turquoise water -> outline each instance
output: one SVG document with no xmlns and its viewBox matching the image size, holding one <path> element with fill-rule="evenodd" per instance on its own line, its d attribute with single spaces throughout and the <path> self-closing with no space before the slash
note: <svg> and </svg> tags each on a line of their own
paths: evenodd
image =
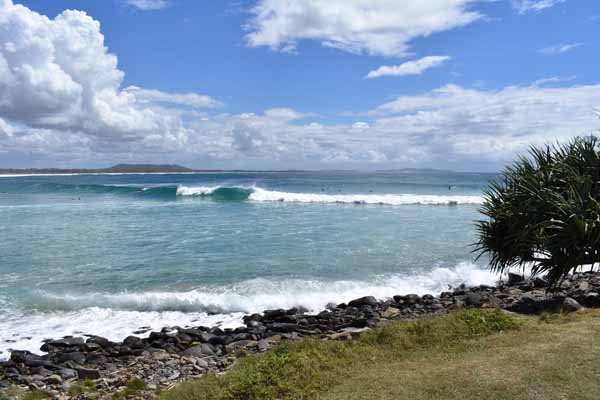
<svg viewBox="0 0 600 400">
<path fill-rule="evenodd" d="M 281 172 L 263 173 L 36 176 L 0 177 L 0 359 L 11 348 L 37 349 L 42 338 L 78 333 L 95 333 L 119 340 L 141 326 L 157 327 L 195 323 L 235 326 L 243 313 L 301 305 L 317 311 L 330 302 L 341 302 L 366 294 L 383 297 L 401 293 L 438 291 L 460 283 L 488 283 L 495 278 L 485 271 L 485 260 L 475 263 L 469 244 L 475 240 L 473 222 L 477 219 L 482 190 L 493 176 L 482 174 L 417 173 Z"/>
</svg>

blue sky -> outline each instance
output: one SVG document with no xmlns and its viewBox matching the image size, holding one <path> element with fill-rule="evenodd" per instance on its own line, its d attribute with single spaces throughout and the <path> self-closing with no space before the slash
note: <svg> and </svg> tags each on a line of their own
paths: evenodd
<svg viewBox="0 0 600 400">
<path fill-rule="evenodd" d="M 432 167 L 468 170 L 496 170 L 528 146 L 588 133 L 600 126 L 593 109 L 600 107 L 600 84 L 597 72 L 600 50 L 600 2 L 589 0 L 378 0 L 232 1 L 142 0 L 19 1 L 0 0 L 0 56 L 8 63 L 3 84 L 0 61 L 0 166 L 99 166 L 119 162 L 170 162 L 210 168 L 367 168 Z"/>
</svg>

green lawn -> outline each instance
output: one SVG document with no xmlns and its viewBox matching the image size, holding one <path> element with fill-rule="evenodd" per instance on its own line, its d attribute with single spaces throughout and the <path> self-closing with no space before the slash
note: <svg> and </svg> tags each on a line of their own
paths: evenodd
<svg viewBox="0 0 600 400">
<path fill-rule="evenodd" d="M 412 399 L 600 399 L 600 311 L 589 311 L 568 315 L 551 315 L 540 318 L 508 315 L 498 311 L 472 310 L 415 322 L 398 322 L 377 329 L 352 342 L 323 342 L 308 340 L 280 346 L 273 352 L 245 358 L 230 372 L 221 376 L 208 376 L 182 385 L 162 395 L 164 400 L 221 399 Z"/>
</svg>

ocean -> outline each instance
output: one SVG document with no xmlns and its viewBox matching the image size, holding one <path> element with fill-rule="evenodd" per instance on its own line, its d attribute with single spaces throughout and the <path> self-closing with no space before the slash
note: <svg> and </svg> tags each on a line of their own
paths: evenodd
<svg viewBox="0 0 600 400">
<path fill-rule="evenodd" d="M 476 260 L 470 245 L 476 240 L 474 222 L 482 216 L 477 212 L 482 200 L 482 191 L 495 175 L 421 171 L 392 172 L 293 172 L 24 176 L 0 176 L 0 359 L 8 357 L 10 349 L 25 349 L 38 352 L 43 339 L 94 333 L 117 341 L 139 330 L 188 325 L 239 326 L 242 315 L 267 309 L 302 306 L 317 312 L 331 302 L 338 303 L 369 294 L 381 298 L 398 294 L 439 292 L 462 283 L 469 285 L 492 283 L 498 278 L 487 271 L 486 259 Z"/>
</svg>

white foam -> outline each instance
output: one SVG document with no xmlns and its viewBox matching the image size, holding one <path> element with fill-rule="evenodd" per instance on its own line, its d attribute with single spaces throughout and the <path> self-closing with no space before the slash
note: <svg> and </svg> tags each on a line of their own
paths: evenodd
<svg viewBox="0 0 600 400">
<path fill-rule="evenodd" d="M 148 327 L 156 331 L 164 327 L 194 325 L 230 327 L 241 326 L 243 314 L 239 313 L 216 315 L 208 315 L 204 313 L 166 312 L 145 312 L 114 310 L 108 308 L 92 307 L 81 310 L 66 312 L 55 312 L 24 314 L 14 312 L 6 314 L 0 311 L 0 318 L 2 322 L 0 326 L 0 360 L 8 358 L 11 349 L 26 350 L 39 354 L 44 339 L 53 338 L 59 338 L 70 335 L 75 336 L 90 334 L 102 336 L 114 341 L 120 341 L 137 329 L 144 327 Z M 137 336 L 148 336 L 149 332 Z"/>
<path fill-rule="evenodd" d="M 407 194 L 341 194 L 307 193 L 274 191 L 254 186 L 233 186 L 229 188 L 235 189 L 250 190 L 249 200 L 257 202 L 283 202 L 306 203 L 323 203 L 356 204 L 401 205 L 447 205 L 470 204 L 481 204 L 484 198 L 480 196 L 450 195 L 429 195 Z M 191 187 L 179 185 L 177 189 L 177 195 L 182 196 L 208 196 L 213 194 L 216 190 L 227 187 L 221 186 L 195 186 Z"/>
<path fill-rule="evenodd" d="M 329 194 L 305 193 L 299 193 L 271 191 L 256 187 L 249 197 L 250 200 L 262 202 L 273 201 L 278 201 L 304 203 L 335 203 L 358 204 L 406 205 L 443 205 L 466 204 L 481 204 L 484 199 L 480 196 L 464 196 L 456 195 L 452 196 L 438 195 L 396 194 L 339 194 L 335 195 Z"/>
<path fill-rule="evenodd" d="M 219 186 L 210 187 L 206 186 L 201 186 L 189 187 L 181 185 L 177 187 L 177 196 L 192 196 L 209 195 L 219 188 Z"/>
<path fill-rule="evenodd" d="M 45 338 L 56 338 L 84 333 L 105 336 L 112 340 L 121 340 L 139 327 L 149 326 L 156 330 L 166 326 L 195 324 L 211 326 L 220 322 L 224 327 L 241 325 L 241 317 L 247 313 L 261 312 L 267 309 L 303 306 L 312 311 L 321 311 L 329 302 L 338 303 L 371 294 L 379 298 L 387 298 L 397 294 L 438 294 L 452 286 L 465 285 L 493 284 L 499 277 L 472 263 L 464 262 L 453 268 L 436 268 L 426 273 L 400 274 L 374 277 L 366 281 L 347 280 L 343 281 L 291 280 L 275 281 L 263 279 L 255 279 L 227 287 L 198 289 L 184 292 L 152 292 L 112 294 L 102 293 L 79 295 L 44 295 L 48 305 L 65 311 L 21 313 L 10 311 L 0 311 L 0 358 L 7 357 L 9 348 L 37 351 Z M 7 310 L 8 305 L 0 305 L 0 310 Z M 15 343 L 5 343 L 6 339 L 15 340 Z M 207 311 L 220 313 L 216 315 L 208 315 Z"/>
</svg>

